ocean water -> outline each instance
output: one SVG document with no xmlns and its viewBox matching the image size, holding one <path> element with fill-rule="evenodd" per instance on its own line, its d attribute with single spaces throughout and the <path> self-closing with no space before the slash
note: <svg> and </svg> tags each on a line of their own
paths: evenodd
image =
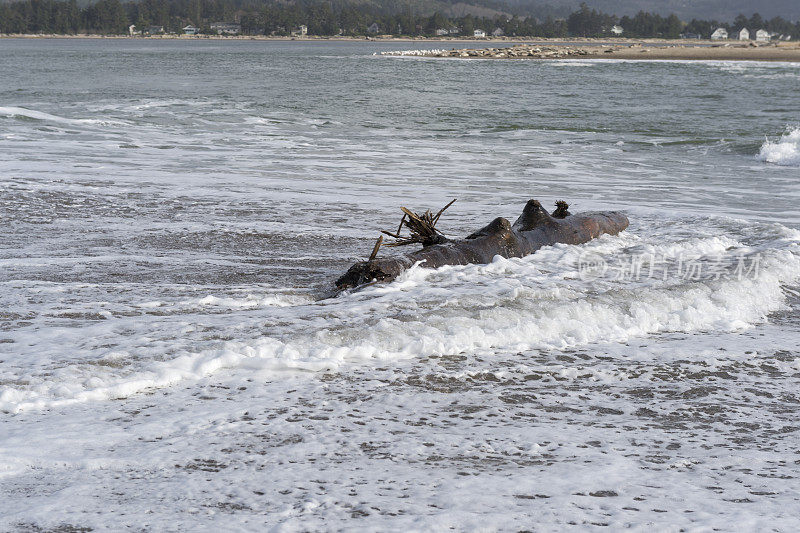
<svg viewBox="0 0 800 533">
<path fill-rule="evenodd" d="M 460 61 L 374 55 L 394 48 L 441 48 L 441 44 L 3 39 L 0 47 L 0 530 L 114 530 L 562 530 L 571 526 L 606 531 L 796 530 L 800 525 L 800 411 L 800 107 L 800 63 L 600 61 Z M 623 210 L 632 222 L 627 232 L 579 246 L 556 245 L 523 259 L 433 270 L 414 268 L 394 282 L 330 298 L 331 283 L 354 262 L 368 256 L 379 230 L 396 227 L 401 207 L 437 209 L 457 197 L 438 225 L 447 235 L 464 236 L 499 215 L 514 220 L 528 199 L 569 201 L 573 211 Z"/>
</svg>

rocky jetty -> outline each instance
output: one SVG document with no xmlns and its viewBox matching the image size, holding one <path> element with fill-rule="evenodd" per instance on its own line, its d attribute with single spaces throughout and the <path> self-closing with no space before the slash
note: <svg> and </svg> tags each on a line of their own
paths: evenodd
<svg viewBox="0 0 800 533">
<path fill-rule="evenodd" d="M 381 55 L 400 56 L 410 56 L 454 58 L 509 59 L 525 58 L 554 59 L 572 57 L 578 57 L 590 55 L 589 50 L 567 46 L 544 46 L 519 44 L 510 47 L 496 48 L 439 50 L 418 50 L 382 52 Z"/>
<path fill-rule="evenodd" d="M 574 45 L 566 44 L 562 45 L 520 44 L 496 48 L 437 50 L 414 50 L 382 52 L 385 56 L 411 56 L 437 58 L 480 59 L 572 59 L 659 60 L 699 60 L 800 62 L 800 43 L 720 43 L 698 45 L 691 43 L 674 43 L 666 42 L 619 42 L 611 43 L 589 42 Z"/>
</svg>

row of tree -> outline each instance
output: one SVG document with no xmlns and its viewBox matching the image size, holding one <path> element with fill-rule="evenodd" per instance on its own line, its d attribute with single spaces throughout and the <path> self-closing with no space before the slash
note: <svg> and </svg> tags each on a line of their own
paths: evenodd
<svg viewBox="0 0 800 533">
<path fill-rule="evenodd" d="M 765 21 L 757 12 L 749 18 L 741 14 L 731 23 L 721 22 L 714 20 L 700 20 L 694 19 L 688 23 L 684 23 L 674 14 L 664 17 L 659 15 L 641 11 L 633 17 L 627 16 L 620 18 L 589 9 L 584 2 L 578 10 L 570 15 L 567 20 L 567 29 L 571 35 L 593 37 L 607 35 L 609 29 L 615 25 L 622 27 L 626 37 L 657 37 L 674 39 L 687 34 L 698 35 L 707 39 L 718 28 L 723 27 L 730 33 L 737 32 L 743 28 L 754 30 L 765 29 L 772 33 L 800 38 L 800 21 L 793 23 L 779 17 Z"/>
<path fill-rule="evenodd" d="M 730 23 L 703 20 L 681 21 L 674 14 L 667 17 L 644 12 L 620 18 L 591 9 L 585 4 L 564 19 L 500 15 L 491 18 L 468 15 L 460 17 L 447 17 L 441 14 L 416 14 L 412 11 L 386 9 L 379 4 L 354 4 L 345 0 L 300 0 L 290 3 L 274 0 L 145 0 L 123 3 L 118 0 L 100 0 L 81 9 L 74 0 L 20 0 L 0 5 L 0 33 L 11 34 L 74 34 L 78 33 L 125 34 L 132 23 L 141 31 L 151 26 L 163 26 L 167 32 L 181 33 L 183 27 L 190 24 L 207 31 L 212 22 L 239 22 L 245 35 L 287 35 L 304 24 L 310 35 L 366 35 L 374 33 L 416 36 L 434 36 L 439 29 L 453 30 L 453 35 L 472 36 L 474 29 L 483 29 L 488 33 L 499 28 L 507 36 L 569 37 L 573 36 L 596 37 L 608 36 L 615 25 L 622 26 L 625 36 L 675 38 L 687 33 L 697 34 L 707 39 L 716 28 L 723 27 L 730 31 L 737 31 L 742 28 L 759 29 L 800 38 L 800 21 L 793 23 L 778 17 L 765 21 L 757 13 L 748 18 L 741 15 Z"/>
<path fill-rule="evenodd" d="M 800 21 L 793 23 L 786 20 L 781 17 L 777 17 L 767 20 L 763 19 L 760 14 L 756 13 L 749 18 L 743 15 L 738 15 L 732 23 L 721 23 L 717 21 L 707 21 L 694 19 L 688 23 L 684 32 L 697 34 L 707 37 L 717 28 L 725 28 L 730 34 L 737 33 L 744 28 L 755 30 L 764 29 L 775 34 L 790 36 L 794 39 L 800 38 Z"/>
</svg>

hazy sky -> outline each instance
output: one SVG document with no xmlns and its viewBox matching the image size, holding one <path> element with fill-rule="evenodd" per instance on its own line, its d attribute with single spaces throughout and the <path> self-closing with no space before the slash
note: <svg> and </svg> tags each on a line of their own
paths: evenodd
<svg viewBox="0 0 800 533">
<path fill-rule="evenodd" d="M 752 13 L 757 12 L 766 18 L 781 16 L 790 20 L 800 20 L 800 0 L 637 0 L 586 0 L 589 6 L 620 15 L 633 14 L 640 10 L 663 13 L 675 13 L 685 20 L 693 18 L 718 19 L 724 21 L 733 19 L 737 14 L 742 13 L 749 17 Z M 580 0 L 531 0 L 530 3 L 547 4 L 573 7 L 579 5 Z"/>
</svg>

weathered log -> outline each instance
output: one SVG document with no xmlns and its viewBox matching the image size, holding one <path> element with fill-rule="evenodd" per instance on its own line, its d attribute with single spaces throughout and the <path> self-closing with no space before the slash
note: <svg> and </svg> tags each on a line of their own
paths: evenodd
<svg viewBox="0 0 800 533">
<path fill-rule="evenodd" d="M 568 213 L 566 204 L 559 203 L 555 215 L 563 218 L 556 218 L 547 212 L 537 200 L 528 201 L 522 213 L 512 226 L 506 218 L 499 217 L 464 239 L 452 240 L 443 237 L 435 244 L 426 245 L 422 249 L 406 254 L 375 259 L 357 263 L 335 282 L 338 289 L 345 289 L 376 281 L 391 281 L 418 262 L 423 262 L 425 267 L 436 268 L 446 265 L 487 264 L 497 255 L 507 258 L 527 256 L 542 247 L 558 243 L 571 244 L 583 244 L 605 233 L 615 235 L 627 228 L 629 223 L 626 216 L 618 212 L 587 213 L 575 215 Z"/>
</svg>

